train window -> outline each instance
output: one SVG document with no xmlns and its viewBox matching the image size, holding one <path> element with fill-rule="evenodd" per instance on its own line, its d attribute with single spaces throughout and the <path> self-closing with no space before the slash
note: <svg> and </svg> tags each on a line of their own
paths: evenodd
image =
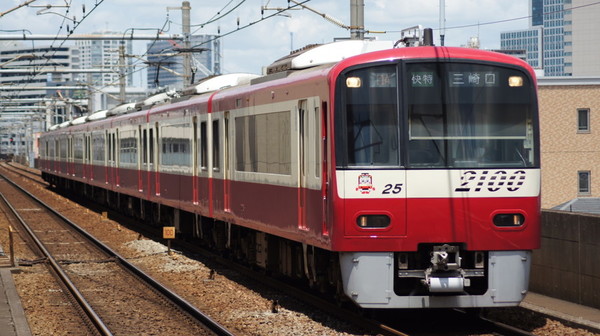
<svg viewBox="0 0 600 336">
<path fill-rule="evenodd" d="M 92 136 L 92 148 L 93 148 L 92 152 L 93 158 L 92 156 L 93 161 L 99 162 L 103 163 L 105 159 L 105 135 L 102 133 L 93 133 Z"/>
<path fill-rule="evenodd" d="M 342 74 L 337 82 L 336 113 L 335 123 L 336 159 L 338 167 L 380 167 L 401 166 L 400 157 L 407 158 L 403 165 L 412 168 L 465 167 L 536 167 L 539 163 L 539 150 L 535 135 L 539 129 L 536 114 L 537 105 L 531 79 L 528 74 L 518 69 L 485 64 L 451 62 L 406 62 L 398 65 L 390 64 L 352 69 Z"/>
<path fill-rule="evenodd" d="M 220 139 L 219 124 L 219 120 L 214 120 L 212 123 L 212 138 L 213 144 L 212 142 L 213 152 L 213 170 L 218 171 L 220 168 Z"/>
<path fill-rule="evenodd" d="M 321 114 L 320 109 L 317 105 L 314 109 L 314 117 L 315 127 L 311 128 L 314 133 L 314 148 L 313 153 L 314 151 L 315 169 L 315 177 L 319 178 L 321 174 L 321 148 L 322 144 L 321 123 Z"/>
<path fill-rule="evenodd" d="M 117 154 L 116 149 L 117 137 L 116 133 L 113 133 L 112 136 L 111 157 L 113 162 L 115 162 L 117 161 L 116 152 Z"/>
<path fill-rule="evenodd" d="M 123 131 L 118 135 L 120 135 L 119 148 L 119 153 L 120 163 L 127 164 L 137 164 L 137 145 L 136 130 L 130 130 L 128 131 Z"/>
<path fill-rule="evenodd" d="M 67 159 L 68 155 L 68 140 L 67 138 L 63 138 L 59 140 L 59 157 L 62 159 Z"/>
<path fill-rule="evenodd" d="M 191 167 L 191 123 L 183 123 L 181 124 L 168 125 L 161 127 L 161 140 L 162 144 L 161 159 L 161 165 L 168 166 L 180 166 Z"/>
<path fill-rule="evenodd" d="M 235 118 L 236 140 L 236 170 L 240 171 L 265 173 L 291 175 L 291 130 L 290 111 L 285 111 L 258 115 L 254 115 Z"/>
<path fill-rule="evenodd" d="M 207 122 L 205 121 L 200 123 L 200 166 L 202 170 L 206 170 L 208 165 L 208 161 L 207 134 Z"/>
<path fill-rule="evenodd" d="M 537 127 L 535 117 L 535 103 L 528 77 L 517 70 L 478 64 L 444 63 L 412 63 L 407 65 L 408 146 L 408 165 L 414 168 L 429 167 L 528 167 L 536 165 L 537 157 L 534 141 L 534 131 Z M 510 80 L 515 77 L 520 77 L 524 84 L 516 85 Z"/>
<path fill-rule="evenodd" d="M 342 109 L 336 119 L 337 125 L 336 140 L 338 144 L 337 151 L 338 164 L 350 166 L 364 166 L 375 167 L 396 166 L 400 165 L 399 146 L 399 131 L 397 78 L 396 65 L 387 65 L 358 69 L 345 74 L 346 80 L 339 81 L 343 84 Z"/>
<path fill-rule="evenodd" d="M 150 129 L 149 132 L 149 163 L 152 164 L 154 163 L 154 140 L 153 129 Z"/>
<path fill-rule="evenodd" d="M 148 151 L 147 144 L 148 138 L 146 129 L 145 128 L 142 132 L 142 145 L 141 143 L 142 151 L 142 162 L 144 165 L 147 164 Z"/>
<path fill-rule="evenodd" d="M 55 156 L 54 151 L 54 142 L 52 141 L 46 141 L 46 158 L 49 159 L 54 159 Z"/>
<path fill-rule="evenodd" d="M 78 135 L 74 137 L 73 141 L 73 145 L 74 159 L 79 160 L 83 160 L 84 156 L 84 140 L 83 135 Z"/>
</svg>

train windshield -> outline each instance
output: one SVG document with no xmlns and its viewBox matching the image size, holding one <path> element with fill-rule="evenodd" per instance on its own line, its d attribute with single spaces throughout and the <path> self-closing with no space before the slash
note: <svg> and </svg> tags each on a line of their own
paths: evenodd
<svg viewBox="0 0 600 336">
<path fill-rule="evenodd" d="M 535 94 L 530 77 L 518 69 L 474 63 L 456 63 L 428 62 L 378 66 L 357 69 L 344 74 L 338 83 L 341 87 L 336 116 L 336 157 L 338 167 L 379 167 L 404 166 L 410 168 L 534 167 L 538 165 L 539 157 L 536 138 L 537 127 Z"/>
</svg>

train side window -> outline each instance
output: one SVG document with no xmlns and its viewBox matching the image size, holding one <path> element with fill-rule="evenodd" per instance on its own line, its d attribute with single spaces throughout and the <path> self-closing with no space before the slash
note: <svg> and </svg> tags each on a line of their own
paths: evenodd
<svg viewBox="0 0 600 336">
<path fill-rule="evenodd" d="M 113 133 L 112 136 L 112 159 L 114 163 L 117 163 L 117 158 L 116 153 L 117 153 L 116 149 L 117 145 L 117 138 L 116 133 Z M 117 131 L 118 133 L 118 130 Z"/>
<path fill-rule="evenodd" d="M 213 170 L 215 171 L 219 171 L 220 167 L 220 139 L 219 124 L 219 120 L 214 120 L 212 124 L 212 129 L 213 153 Z"/>
<path fill-rule="evenodd" d="M 188 123 L 183 123 L 181 124 L 174 124 L 162 126 L 161 131 L 162 136 L 161 140 L 162 144 L 162 150 L 160 164 L 164 166 L 168 166 L 191 167 L 191 156 L 189 150 L 191 146 L 190 131 L 191 125 Z"/>
<path fill-rule="evenodd" d="M 97 162 L 104 163 L 105 159 L 105 137 L 104 133 L 92 133 L 92 149 L 91 160 Z"/>
<path fill-rule="evenodd" d="M 149 132 L 149 163 L 152 164 L 154 163 L 154 140 L 153 129 L 150 129 Z"/>
<path fill-rule="evenodd" d="M 320 109 L 317 105 L 314 109 L 314 117 L 315 127 L 312 129 L 315 134 L 314 139 L 315 143 L 314 144 L 315 168 L 315 177 L 319 179 L 321 172 L 321 144 L 322 146 L 321 139 L 322 135 L 321 130 L 321 116 Z"/>
<path fill-rule="evenodd" d="M 290 111 L 279 111 L 235 118 L 236 146 L 235 150 L 236 158 L 236 169 L 239 171 L 291 175 L 292 171 L 291 134 L 290 130 L 291 120 L 291 115 Z M 300 117 L 301 122 L 304 117 Z M 269 139 L 275 139 L 270 142 Z M 302 134 L 299 138 L 303 138 Z"/>
<path fill-rule="evenodd" d="M 143 129 L 142 134 L 142 145 L 141 143 L 142 151 L 142 162 L 145 166 L 147 164 L 148 160 L 147 161 L 148 155 L 147 157 L 148 153 L 147 142 L 148 141 L 147 130 L 145 129 Z"/>
<path fill-rule="evenodd" d="M 208 163 L 207 162 L 208 149 L 207 148 L 207 122 L 205 121 L 200 123 L 200 166 L 202 170 L 207 170 Z"/>
</svg>

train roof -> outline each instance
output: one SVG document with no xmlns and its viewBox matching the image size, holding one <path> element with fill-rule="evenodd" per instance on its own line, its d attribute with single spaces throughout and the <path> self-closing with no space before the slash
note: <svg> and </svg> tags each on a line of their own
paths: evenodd
<svg viewBox="0 0 600 336">
<path fill-rule="evenodd" d="M 96 112 L 95 112 L 88 117 L 88 121 L 92 121 L 99 120 L 103 119 L 107 117 L 108 110 L 101 110 Z"/>
<path fill-rule="evenodd" d="M 267 69 L 267 74 L 271 74 L 289 70 L 299 70 L 326 64 L 336 63 L 349 57 L 370 52 L 384 50 L 393 48 L 395 42 L 389 41 L 349 40 L 346 40 L 320 45 L 312 45 L 299 50 L 295 51 L 271 64 Z"/>
<path fill-rule="evenodd" d="M 88 118 L 87 114 L 86 116 L 82 116 L 75 119 L 71 122 L 71 125 L 78 125 L 82 124 L 86 122 Z"/>
<path fill-rule="evenodd" d="M 190 94 L 199 94 L 211 92 L 235 86 L 248 84 L 252 81 L 250 80 L 261 77 L 260 75 L 244 73 L 231 73 L 233 74 L 228 74 L 210 77 L 205 79 L 201 81 L 197 84 L 183 91 L 183 95 Z"/>
</svg>

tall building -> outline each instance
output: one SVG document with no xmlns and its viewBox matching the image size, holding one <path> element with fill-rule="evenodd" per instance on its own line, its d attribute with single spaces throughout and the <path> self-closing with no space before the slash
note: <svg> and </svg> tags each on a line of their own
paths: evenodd
<svg viewBox="0 0 600 336">
<path fill-rule="evenodd" d="M 541 48 L 542 44 L 542 27 L 536 27 L 528 30 L 505 32 L 501 34 L 501 51 L 523 51 L 525 56 L 525 60 L 533 67 L 540 70 L 543 66 L 543 56 Z"/>
<path fill-rule="evenodd" d="M 598 34 L 598 19 L 600 16 L 600 6 L 597 1 L 589 0 L 581 0 L 575 1 L 565 0 L 565 15 L 564 19 L 565 31 L 565 71 L 575 76 L 600 76 L 600 62 L 598 62 L 598 55 L 600 55 L 600 37 Z"/>
<path fill-rule="evenodd" d="M 132 44 L 131 40 L 112 39 L 100 40 L 79 40 L 74 43 L 80 48 L 81 67 L 85 69 L 97 68 L 112 69 L 112 72 L 88 74 L 87 81 L 94 86 L 119 86 L 119 69 L 120 47 L 124 45 L 124 53 L 128 55 L 132 55 Z M 117 37 L 122 37 L 124 33 L 106 32 L 97 32 L 90 35 Z M 133 76 L 130 70 L 126 77 L 126 86 L 133 86 Z M 133 62 L 130 57 L 125 57 L 126 68 L 130 69 Z"/>
<path fill-rule="evenodd" d="M 73 86 L 74 74 L 67 72 L 39 72 L 40 69 L 49 68 L 62 70 L 79 68 L 79 50 L 75 47 L 64 46 L 60 47 L 41 46 L 32 48 L 31 44 L 18 43 L 1 43 L 0 48 L 0 101 L 0 156 L 12 154 L 23 154 L 31 148 L 31 135 L 45 130 L 46 118 L 49 110 L 53 117 L 63 120 L 68 113 L 75 113 L 76 105 L 66 105 L 64 100 L 73 100 L 78 90 L 61 90 L 60 87 Z"/>
<path fill-rule="evenodd" d="M 181 52 L 183 47 L 182 42 L 168 41 L 161 40 L 148 43 L 148 58 L 147 85 L 149 89 L 168 88 L 183 88 L 190 83 L 184 84 L 183 79 L 184 70 L 183 65 L 184 61 Z M 193 76 L 194 82 L 209 76 L 221 74 L 221 51 L 220 40 L 214 35 L 193 35 L 190 39 L 190 46 L 192 50 L 192 60 L 191 65 L 195 72 Z"/>
<path fill-rule="evenodd" d="M 595 23 L 600 14 L 600 4 L 594 0 L 580 0 L 576 2 L 569 0 L 530 0 L 530 16 L 529 29 L 525 30 L 505 32 L 501 33 L 501 48 L 505 50 L 514 50 L 519 49 L 527 51 L 527 62 L 534 67 L 543 69 L 545 76 L 595 76 L 600 75 L 600 64 L 597 60 L 597 56 L 600 52 L 600 36 L 594 31 L 598 29 Z"/>
<path fill-rule="evenodd" d="M 48 86 L 48 83 L 57 84 L 71 82 L 76 78 L 70 73 L 45 73 L 33 74 L 27 71 L 20 71 L 24 69 L 31 70 L 46 67 L 69 68 L 76 69 L 80 67 L 79 49 L 70 46 L 56 47 L 34 47 L 22 45 L 13 45 L 11 46 L 6 46 L 0 49 L 0 66 L 4 71 L 0 72 L 0 85 L 5 86 L 16 86 L 14 91 L 6 90 L 0 91 L 0 96 L 3 100 L 10 99 L 40 98 L 47 96 L 50 92 L 38 89 L 34 90 L 23 90 L 24 87 L 39 87 Z"/>
</svg>

